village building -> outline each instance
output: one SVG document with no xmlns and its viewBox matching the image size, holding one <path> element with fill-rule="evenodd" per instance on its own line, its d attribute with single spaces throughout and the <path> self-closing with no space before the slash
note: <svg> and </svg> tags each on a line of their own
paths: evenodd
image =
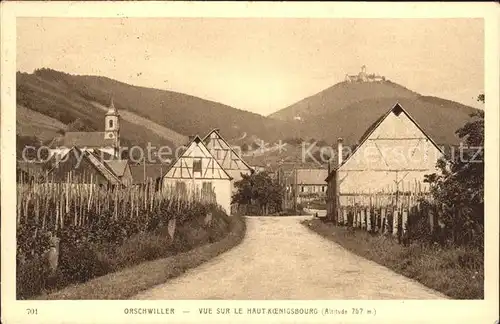
<svg viewBox="0 0 500 324">
<path fill-rule="evenodd" d="M 404 194 L 411 190 L 428 191 L 424 182 L 424 175 L 436 172 L 436 162 L 444 154 L 437 145 L 424 131 L 400 104 L 396 104 L 370 126 L 361 139 L 353 152 L 344 153 L 342 138 L 338 142 L 336 165 L 330 167 L 329 173 L 325 180 L 328 184 L 327 201 L 327 213 L 329 219 L 335 219 L 340 208 L 350 199 L 359 202 L 369 198 L 374 194 L 381 196 L 388 193 L 400 192 Z"/>
<path fill-rule="evenodd" d="M 26 161 L 20 160 L 16 162 L 16 176 L 17 182 L 27 183 L 29 182 L 40 181 L 48 171 L 50 168 L 50 164 L 46 161 Z"/>
<path fill-rule="evenodd" d="M 296 169 L 291 173 L 290 178 L 290 185 L 294 187 L 297 193 L 297 203 L 303 203 L 327 197 L 326 196 L 327 186 L 325 179 L 328 175 L 328 170 L 325 168 L 308 168 L 306 169 Z"/>
<path fill-rule="evenodd" d="M 49 146 L 49 156 L 56 155 L 64 156 L 72 147 L 77 147 L 81 150 L 98 150 L 116 157 L 118 157 L 120 153 L 120 116 L 117 109 L 115 108 L 113 100 L 111 100 L 110 106 L 105 116 L 104 121 L 105 125 L 104 132 L 66 132 L 62 135 L 54 138 L 54 139 Z"/>
<path fill-rule="evenodd" d="M 166 191 L 169 195 L 174 195 L 191 199 L 196 195 L 203 200 L 208 200 L 221 206 L 228 215 L 231 213 L 231 203 L 232 189 L 231 184 L 232 178 L 211 153 L 201 138 L 196 135 L 193 140 L 188 144 L 180 156 L 170 166 L 166 171 L 163 177 L 162 190 Z"/>
<path fill-rule="evenodd" d="M 130 165 L 129 160 L 119 159 L 121 160 L 115 159 L 110 160 L 104 160 L 105 164 L 115 175 L 120 181 L 123 186 L 127 187 L 133 185 L 133 179 Z"/>
<path fill-rule="evenodd" d="M 254 172 L 254 169 L 246 162 L 241 158 L 240 154 L 236 152 L 220 134 L 219 129 L 214 129 L 206 135 L 203 141 L 206 146 L 212 155 L 232 179 L 231 186 L 233 193 L 236 189 L 233 183 L 242 179 L 241 173 L 248 175 Z"/>
<path fill-rule="evenodd" d="M 323 204 L 326 198 L 327 186 L 325 179 L 328 174 L 328 170 L 325 168 L 316 167 L 306 163 L 282 163 L 275 172 L 278 183 L 284 188 L 283 209 L 296 208 L 298 204 L 306 205 L 309 203 L 314 202 Z"/>
<path fill-rule="evenodd" d="M 154 164 L 143 164 L 131 165 L 130 167 L 132 178 L 132 186 L 143 186 L 148 184 L 152 184 L 155 186 L 155 190 L 160 190 L 163 182 L 163 177 L 171 164 L 163 164 L 158 163 Z"/>
<path fill-rule="evenodd" d="M 45 179 L 47 183 L 73 183 L 95 185 L 106 187 L 121 186 L 121 182 L 118 176 L 114 174 L 112 170 L 93 152 L 88 150 L 82 150 L 77 147 L 72 147 L 65 155 L 58 159 L 48 172 Z"/>
</svg>

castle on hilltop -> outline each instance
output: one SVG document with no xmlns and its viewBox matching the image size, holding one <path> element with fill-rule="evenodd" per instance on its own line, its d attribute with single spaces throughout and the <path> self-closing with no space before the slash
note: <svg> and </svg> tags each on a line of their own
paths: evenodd
<svg viewBox="0 0 500 324">
<path fill-rule="evenodd" d="M 367 74 L 366 71 L 366 67 L 367 66 L 363 65 L 360 72 L 356 75 L 350 75 L 346 74 L 345 79 L 346 82 L 381 82 L 386 80 L 385 76 L 381 76 L 377 74 Z"/>
</svg>

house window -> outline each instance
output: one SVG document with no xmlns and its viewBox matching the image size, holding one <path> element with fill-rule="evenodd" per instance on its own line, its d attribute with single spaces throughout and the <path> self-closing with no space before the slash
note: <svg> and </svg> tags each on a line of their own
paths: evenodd
<svg viewBox="0 0 500 324">
<path fill-rule="evenodd" d="M 325 192 L 326 188 L 326 186 L 322 186 L 322 192 Z"/>
<path fill-rule="evenodd" d="M 202 169 L 202 166 L 201 159 L 197 159 L 193 160 L 193 172 L 197 172 L 201 173 Z"/>
<path fill-rule="evenodd" d="M 113 121 L 114 120 L 110 119 L 108 125 L 109 123 L 109 128 L 113 128 Z"/>
<path fill-rule="evenodd" d="M 305 186 L 301 186 L 301 192 L 305 192 Z"/>
</svg>

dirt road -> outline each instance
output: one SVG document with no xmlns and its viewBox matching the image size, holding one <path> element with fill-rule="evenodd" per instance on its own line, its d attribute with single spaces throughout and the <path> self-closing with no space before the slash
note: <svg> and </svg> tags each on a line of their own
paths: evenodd
<svg viewBox="0 0 500 324">
<path fill-rule="evenodd" d="M 375 263 L 355 255 L 335 244 L 310 231 L 298 222 L 306 217 L 247 217 L 247 234 L 243 242 L 237 247 L 167 283 L 146 291 L 130 299 L 238 299 L 242 300 L 257 299 L 261 300 L 270 299 L 441 299 L 447 297 Z"/>
</svg>

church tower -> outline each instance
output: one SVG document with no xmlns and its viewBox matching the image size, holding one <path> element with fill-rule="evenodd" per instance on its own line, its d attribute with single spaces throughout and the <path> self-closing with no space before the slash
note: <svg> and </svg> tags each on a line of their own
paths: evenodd
<svg viewBox="0 0 500 324">
<path fill-rule="evenodd" d="M 113 98 L 111 98 L 111 102 L 108 111 L 105 116 L 105 130 L 104 135 L 106 140 L 112 140 L 114 144 L 113 145 L 116 151 L 118 151 L 120 144 L 120 125 L 119 114 L 117 110 L 114 105 Z"/>
</svg>

